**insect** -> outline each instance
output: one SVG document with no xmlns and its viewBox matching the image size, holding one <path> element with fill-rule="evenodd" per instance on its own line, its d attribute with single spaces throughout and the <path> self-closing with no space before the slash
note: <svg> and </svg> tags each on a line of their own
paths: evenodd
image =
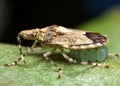
<svg viewBox="0 0 120 86">
<path fill-rule="evenodd" d="M 43 28 L 40 29 L 38 28 L 30 30 L 24 30 L 18 33 L 17 39 L 19 46 L 20 53 L 20 57 L 12 63 L 10 64 L 5 64 L 5 66 L 14 66 L 18 64 L 18 62 L 22 60 L 26 63 L 24 59 L 24 58 L 27 54 L 31 52 L 35 49 L 37 42 L 39 42 L 44 46 L 49 46 L 54 49 L 51 51 L 45 52 L 43 55 L 47 61 L 48 59 L 52 65 L 53 64 L 57 69 L 58 67 L 58 77 L 59 79 L 62 75 L 62 70 L 53 60 L 49 58 L 49 54 L 50 55 L 55 52 L 56 49 L 60 49 L 61 53 L 64 58 L 70 62 L 75 63 L 87 64 L 90 63 L 95 63 L 94 65 L 95 66 L 101 66 L 101 65 L 96 63 L 96 62 L 101 62 L 105 60 L 108 54 L 108 50 L 106 46 L 105 46 L 108 42 L 108 38 L 103 35 L 99 33 L 93 32 L 88 32 L 81 30 L 72 29 L 61 26 L 55 25 L 53 25 Z M 21 45 L 21 38 L 28 40 L 35 40 L 35 41 L 31 47 L 30 46 L 29 50 L 24 53 L 22 52 Z M 71 50 L 70 51 L 69 55 L 68 55 L 64 52 L 64 48 L 65 49 Z"/>
</svg>

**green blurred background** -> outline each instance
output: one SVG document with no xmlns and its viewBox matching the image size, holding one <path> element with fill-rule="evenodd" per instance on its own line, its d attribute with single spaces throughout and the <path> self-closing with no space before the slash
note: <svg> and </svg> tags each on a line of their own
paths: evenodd
<svg viewBox="0 0 120 86">
<path fill-rule="evenodd" d="M 82 28 L 89 31 L 93 31 L 102 33 L 106 36 L 108 37 L 109 41 L 108 47 L 112 47 L 112 49 L 108 49 L 111 51 L 109 52 L 115 52 L 120 53 L 120 49 L 118 45 L 119 45 L 120 41 L 120 37 L 119 39 L 120 35 L 120 9 L 119 7 L 116 7 L 108 9 L 105 13 L 104 13 L 100 16 L 94 19 L 89 20 L 91 21 L 86 22 L 76 28 L 82 29 L 80 28 Z"/>
</svg>

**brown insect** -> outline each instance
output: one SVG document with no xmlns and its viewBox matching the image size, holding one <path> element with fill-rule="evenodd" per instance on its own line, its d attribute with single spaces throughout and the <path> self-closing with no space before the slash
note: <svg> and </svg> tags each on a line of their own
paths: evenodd
<svg viewBox="0 0 120 86">
<path fill-rule="evenodd" d="M 18 33 L 17 39 L 19 46 L 20 53 L 20 57 L 11 64 L 5 64 L 5 66 L 14 66 L 18 64 L 18 62 L 22 60 L 26 63 L 24 59 L 24 56 L 33 51 L 36 45 L 38 41 L 39 42 L 44 46 L 49 46 L 54 49 L 51 51 L 49 51 L 43 54 L 46 60 L 49 60 L 51 64 L 58 68 L 58 78 L 60 78 L 62 74 L 62 70 L 58 65 L 53 62 L 53 60 L 48 57 L 50 55 L 55 52 L 55 51 L 57 48 L 61 50 L 61 54 L 62 54 L 64 58 L 70 62 L 74 63 L 78 63 L 79 61 L 69 56 L 65 53 L 64 52 L 64 48 L 69 49 L 71 53 L 73 52 L 77 53 L 75 52 L 79 51 L 92 49 L 99 48 L 97 49 L 101 52 L 97 54 L 100 54 L 100 56 L 102 52 L 98 49 L 104 46 L 108 43 L 108 39 L 106 37 L 99 33 L 92 32 L 88 32 L 81 30 L 77 30 L 63 27 L 63 26 L 54 25 L 39 29 L 38 28 L 30 30 L 24 30 Z M 24 53 L 22 52 L 21 45 L 21 38 L 28 40 L 35 40 L 35 41 L 31 47 L 30 46 L 29 50 Z M 105 55 L 102 56 L 106 57 L 106 55 L 108 55 L 106 48 L 101 48 L 105 51 Z M 82 59 L 80 63 L 83 64 L 87 63 L 91 60 L 86 61 L 82 61 Z M 101 65 L 94 62 L 94 66 L 101 66 Z M 84 54 L 88 54 L 86 53 L 81 53 Z M 79 55 L 78 58 L 80 57 Z"/>
</svg>

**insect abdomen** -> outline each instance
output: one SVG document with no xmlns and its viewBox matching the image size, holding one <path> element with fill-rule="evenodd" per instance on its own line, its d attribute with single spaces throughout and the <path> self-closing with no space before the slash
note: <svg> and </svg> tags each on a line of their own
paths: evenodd
<svg viewBox="0 0 120 86">
<path fill-rule="evenodd" d="M 90 49 L 78 50 L 70 50 L 70 56 L 75 59 L 82 62 L 97 62 L 95 61 L 99 62 L 103 62 L 107 57 L 108 53 L 108 48 L 106 46 L 102 46 L 102 47 Z"/>
</svg>

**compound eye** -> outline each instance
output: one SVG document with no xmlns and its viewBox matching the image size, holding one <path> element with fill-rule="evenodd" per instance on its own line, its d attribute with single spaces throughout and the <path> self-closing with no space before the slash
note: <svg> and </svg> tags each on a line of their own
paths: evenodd
<svg viewBox="0 0 120 86">
<path fill-rule="evenodd" d="M 31 35 L 31 37 L 35 38 L 37 36 L 37 32 L 32 32 Z"/>
</svg>

